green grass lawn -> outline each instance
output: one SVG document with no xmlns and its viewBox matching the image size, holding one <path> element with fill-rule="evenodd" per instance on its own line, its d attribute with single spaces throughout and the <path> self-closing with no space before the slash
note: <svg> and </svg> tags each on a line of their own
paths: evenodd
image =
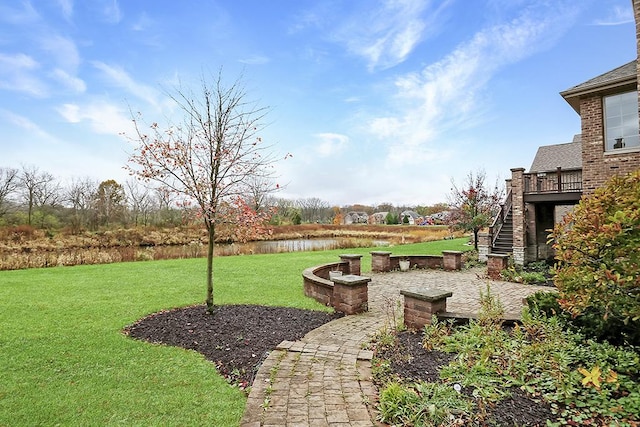
<svg viewBox="0 0 640 427">
<path fill-rule="evenodd" d="M 247 400 L 242 392 L 228 385 L 216 372 L 214 365 L 195 352 L 131 340 L 120 333 L 123 327 L 150 313 L 164 309 L 202 303 L 205 296 L 205 259 L 189 259 L 40 269 L 0 272 L 0 426 L 33 425 L 194 425 L 237 426 Z M 337 260 L 340 253 L 363 254 L 362 272 L 370 271 L 370 248 L 345 250 L 228 257 L 215 258 L 214 299 L 216 304 L 258 304 L 326 310 L 323 306 L 303 295 L 301 272 L 307 267 Z M 446 249 L 464 250 L 467 238 L 384 248 L 394 253 L 437 254 Z"/>
</svg>

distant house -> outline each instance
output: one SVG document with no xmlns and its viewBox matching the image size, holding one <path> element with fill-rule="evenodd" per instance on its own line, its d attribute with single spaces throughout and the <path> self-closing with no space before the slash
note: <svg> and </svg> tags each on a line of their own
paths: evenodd
<svg viewBox="0 0 640 427">
<path fill-rule="evenodd" d="M 399 219 L 400 223 L 403 224 L 415 225 L 419 223 L 421 221 L 422 217 L 416 212 L 407 210 L 408 211 L 405 211 L 401 212 Z M 406 217 L 406 222 L 405 220 Z"/>
<path fill-rule="evenodd" d="M 368 223 L 371 224 L 386 224 L 386 218 L 388 214 L 388 212 L 377 212 L 369 216 Z"/>
<path fill-rule="evenodd" d="M 511 254 L 516 265 L 553 256 L 552 248 L 547 242 L 548 232 L 582 197 L 592 193 L 612 176 L 631 172 L 640 168 L 640 121 L 638 96 L 639 74 L 637 52 L 637 59 L 562 92 L 561 95 L 581 117 L 581 133 L 570 143 L 543 146 L 539 148 L 528 172 L 523 168 L 511 168 L 511 179 L 507 181 L 508 194 L 501 211 L 490 228 L 482 246 L 486 252 L 479 253 L 481 258 L 492 252 Z M 633 5 L 636 22 L 636 45 L 640 52 L 640 1 L 634 1 Z"/>
<path fill-rule="evenodd" d="M 430 215 L 426 218 L 429 224 L 442 224 L 447 221 L 448 218 L 451 213 L 450 211 L 442 211 Z"/>
<path fill-rule="evenodd" d="M 353 211 L 348 213 L 347 213 L 344 218 L 344 224 L 367 224 L 369 219 L 369 215 L 365 212 L 357 212 Z"/>
</svg>

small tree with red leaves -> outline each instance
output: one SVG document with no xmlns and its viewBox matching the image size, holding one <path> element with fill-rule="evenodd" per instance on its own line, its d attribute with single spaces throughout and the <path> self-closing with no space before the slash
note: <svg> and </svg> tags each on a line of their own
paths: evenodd
<svg viewBox="0 0 640 427">
<path fill-rule="evenodd" d="M 474 246 L 477 251 L 478 232 L 483 228 L 488 226 L 498 211 L 500 203 L 504 196 L 504 190 L 497 183 L 491 188 L 487 187 L 486 182 L 486 175 L 484 171 L 478 171 L 474 176 L 473 172 L 469 172 L 462 186 L 458 187 L 452 179 L 452 190 L 449 196 L 449 213 L 447 222 L 451 227 L 473 232 L 474 236 Z"/>
<path fill-rule="evenodd" d="M 265 144 L 259 134 L 264 127 L 263 122 L 267 109 L 247 100 L 246 92 L 238 79 L 228 87 L 224 83 L 220 72 L 211 85 L 203 77 L 199 93 L 180 87 L 167 93 L 183 117 L 179 122 L 169 121 L 165 127 L 155 123 L 146 126 L 139 114 L 134 117 L 136 147 L 127 167 L 132 174 L 145 181 L 157 181 L 197 207 L 208 233 L 206 306 L 209 312 L 213 312 L 213 268 L 214 246 L 217 235 L 217 225 L 233 221 L 239 233 L 246 233 L 245 229 L 250 228 L 252 233 L 260 232 L 261 228 L 254 226 L 261 218 L 240 200 L 248 193 L 247 185 L 256 178 L 266 178 L 271 176 L 271 168 L 276 160 L 270 146 Z"/>
</svg>

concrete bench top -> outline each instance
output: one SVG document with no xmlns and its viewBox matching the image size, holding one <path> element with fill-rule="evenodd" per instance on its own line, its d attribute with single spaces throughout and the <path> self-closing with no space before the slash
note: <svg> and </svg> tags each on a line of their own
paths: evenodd
<svg viewBox="0 0 640 427">
<path fill-rule="evenodd" d="M 413 298 L 429 302 L 433 302 L 445 299 L 452 296 L 453 292 L 438 289 L 426 288 L 418 288 L 420 289 L 408 290 L 400 290 L 401 295 L 407 296 Z"/>
<path fill-rule="evenodd" d="M 364 284 L 369 283 L 372 279 L 368 277 L 356 275 L 344 275 L 338 276 L 333 278 L 333 282 L 338 284 L 343 285 L 351 286 Z"/>
</svg>

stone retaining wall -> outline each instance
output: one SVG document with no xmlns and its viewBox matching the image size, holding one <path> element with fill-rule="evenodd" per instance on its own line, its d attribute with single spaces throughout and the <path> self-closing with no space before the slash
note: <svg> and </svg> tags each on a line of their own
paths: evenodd
<svg viewBox="0 0 640 427">
<path fill-rule="evenodd" d="M 393 255 L 388 251 L 371 251 L 372 259 L 372 272 L 386 272 L 400 269 L 399 264 L 400 260 L 409 260 L 410 264 L 410 268 L 427 269 L 433 269 L 458 270 L 462 269 L 462 252 L 458 251 L 443 251 L 443 255 L 439 256 L 435 255 Z"/>
<path fill-rule="evenodd" d="M 333 292 L 334 284 L 329 278 L 329 271 L 340 271 L 344 274 L 351 274 L 349 270 L 350 262 L 334 262 L 308 268 L 304 270 L 302 274 L 303 278 L 304 294 L 327 306 L 333 306 Z"/>
</svg>

